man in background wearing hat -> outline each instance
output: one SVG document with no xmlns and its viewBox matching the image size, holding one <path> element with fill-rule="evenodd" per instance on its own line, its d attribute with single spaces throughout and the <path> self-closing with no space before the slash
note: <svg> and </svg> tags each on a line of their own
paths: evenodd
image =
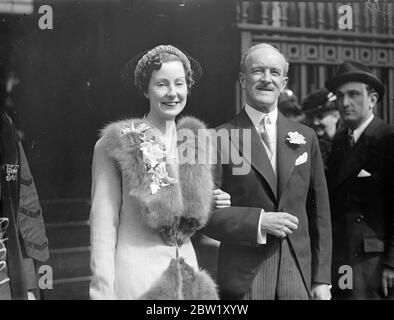
<svg viewBox="0 0 394 320">
<path fill-rule="evenodd" d="M 336 133 L 338 124 L 340 117 L 336 104 L 335 105 L 336 96 L 324 88 L 316 90 L 309 94 L 303 102 L 303 111 L 306 116 L 306 123 L 315 130 L 319 140 L 319 144 L 325 168 L 327 171 L 327 160 L 330 153 L 331 153 L 332 141 Z"/>
<path fill-rule="evenodd" d="M 345 62 L 339 68 L 336 75 L 326 82 L 326 87 L 336 94 L 339 111 L 345 127 L 338 132 L 334 139 L 331 155 L 328 162 L 328 180 L 333 226 L 333 270 L 334 299 L 382 299 L 393 298 L 394 272 L 394 203 L 391 199 L 394 195 L 394 145 L 393 130 L 373 112 L 375 106 L 384 96 L 384 87 L 381 81 L 364 65 L 354 62 Z"/>
</svg>

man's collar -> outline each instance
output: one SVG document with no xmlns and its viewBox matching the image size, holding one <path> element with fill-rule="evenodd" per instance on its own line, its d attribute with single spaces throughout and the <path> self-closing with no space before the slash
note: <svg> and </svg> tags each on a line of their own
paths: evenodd
<svg viewBox="0 0 394 320">
<path fill-rule="evenodd" d="M 353 130 L 354 138 L 355 142 L 357 142 L 362 134 L 368 126 L 372 121 L 374 117 L 374 116 L 373 112 L 368 119 L 361 124 L 357 129 Z M 350 128 L 349 131 L 350 133 Z"/>
<path fill-rule="evenodd" d="M 278 116 L 278 108 L 276 107 L 275 106 L 274 110 L 268 113 L 264 113 L 260 111 L 253 108 L 246 103 L 245 104 L 245 110 L 252 122 L 255 126 L 259 126 L 260 123 L 264 115 L 267 114 L 270 120 L 270 124 L 276 125 L 277 120 Z"/>
</svg>

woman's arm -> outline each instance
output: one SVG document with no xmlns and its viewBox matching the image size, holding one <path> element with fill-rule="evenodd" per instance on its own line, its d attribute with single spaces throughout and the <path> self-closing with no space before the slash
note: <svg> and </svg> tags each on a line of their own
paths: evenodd
<svg viewBox="0 0 394 320">
<path fill-rule="evenodd" d="M 102 138 L 96 144 L 94 151 L 92 170 L 92 190 L 91 194 L 92 204 L 90 215 L 90 228 L 91 252 L 90 265 L 92 273 L 92 281 L 90 287 L 90 299 L 115 299 L 115 293 L 114 289 L 115 279 L 115 251 L 117 239 L 117 232 L 119 220 L 119 215 L 121 203 L 121 183 L 120 172 L 116 167 L 114 161 L 108 156 Z"/>
</svg>

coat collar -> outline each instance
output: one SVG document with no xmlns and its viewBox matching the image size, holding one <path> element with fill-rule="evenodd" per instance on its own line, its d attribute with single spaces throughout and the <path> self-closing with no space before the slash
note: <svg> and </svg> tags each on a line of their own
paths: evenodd
<svg viewBox="0 0 394 320">
<path fill-rule="evenodd" d="M 278 191 L 280 195 L 282 194 L 285 189 L 287 183 L 295 167 L 295 162 L 298 156 L 300 156 L 300 145 L 291 145 L 286 139 L 289 132 L 298 130 L 296 122 L 291 121 L 279 113 L 277 125 L 277 163 L 278 183 Z"/>
<path fill-rule="evenodd" d="M 268 184 L 275 198 L 278 199 L 283 192 L 290 177 L 294 169 L 296 160 L 299 155 L 299 146 L 292 146 L 286 140 L 288 132 L 298 130 L 296 123 L 293 122 L 284 117 L 279 111 L 278 113 L 277 128 L 277 177 L 275 174 L 259 136 L 252 122 L 244 109 L 243 109 L 234 120 L 234 126 L 241 129 L 251 129 L 251 142 L 240 139 L 238 147 L 241 153 L 242 152 L 244 143 L 250 143 L 251 147 L 250 158 L 248 154 L 243 154 L 243 157 L 258 171 Z M 240 138 L 244 135 L 240 134 Z"/>
<path fill-rule="evenodd" d="M 331 164 L 342 164 L 339 166 L 332 167 L 329 173 L 329 179 L 331 180 L 330 189 L 332 189 L 338 186 L 361 170 L 363 165 L 370 159 L 377 154 L 376 145 L 380 137 L 384 134 L 386 126 L 382 120 L 375 115 L 374 118 L 364 131 L 355 145 L 351 150 L 348 146 L 348 142 L 347 127 L 340 131 L 335 139 L 335 145 L 332 150 L 333 154 Z"/>
<path fill-rule="evenodd" d="M 138 128 L 144 121 L 140 119 L 130 119 L 115 122 L 108 125 L 101 132 L 102 136 L 101 141 L 109 157 L 113 159 L 122 173 L 122 191 L 135 198 L 141 203 L 141 218 L 147 226 L 159 232 L 165 243 L 169 245 L 182 244 L 198 229 L 204 226 L 208 219 L 211 207 L 213 187 L 212 168 L 210 163 L 197 165 L 194 157 L 191 162 L 171 163 L 165 163 L 165 167 L 169 177 L 176 179 L 176 183 L 164 185 L 152 195 L 151 188 L 151 183 L 164 174 L 163 170 L 156 172 L 148 171 L 141 147 L 142 142 L 147 142 L 155 151 L 154 146 L 162 141 L 156 136 L 157 128 Z M 185 128 L 193 132 L 194 136 L 185 140 L 182 144 L 182 148 L 178 148 L 178 152 L 185 150 L 194 150 L 193 156 L 199 156 L 203 159 L 209 159 L 212 151 L 208 146 L 193 138 L 198 136 L 198 131 L 207 129 L 205 124 L 195 118 L 186 117 L 178 121 L 177 129 Z"/>
<path fill-rule="evenodd" d="M 236 141 L 232 141 L 236 148 L 239 148 L 240 153 L 244 150 L 244 146 L 247 142 L 249 146 L 245 146 L 245 148 L 250 146 L 251 152 L 243 154 L 242 155 L 247 162 L 253 166 L 267 182 L 272 192 L 272 194 L 276 199 L 277 195 L 277 180 L 268 157 L 264 148 L 262 144 L 259 136 L 251 120 L 244 109 L 243 109 L 237 116 L 234 120 L 234 126 L 241 129 L 249 129 L 251 133 L 250 136 L 246 134 L 246 137 L 250 137 L 250 139 L 242 139 L 244 133 L 240 133 L 240 138 L 238 144 Z"/>
</svg>

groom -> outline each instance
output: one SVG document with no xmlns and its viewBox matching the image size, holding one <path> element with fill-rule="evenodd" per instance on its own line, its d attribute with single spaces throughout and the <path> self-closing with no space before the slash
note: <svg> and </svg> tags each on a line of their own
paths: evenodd
<svg viewBox="0 0 394 320">
<path fill-rule="evenodd" d="M 235 129 L 239 130 L 241 139 L 233 139 L 234 135 L 226 141 L 221 141 L 217 159 L 224 159 L 236 149 L 251 166 L 249 171 L 241 174 L 235 170 L 237 166 L 233 159 L 220 165 L 217 186 L 231 195 L 231 207 L 214 210 L 205 231 L 207 235 L 222 242 L 219 249 L 218 282 L 222 299 L 330 299 L 331 237 L 331 228 L 329 202 L 323 164 L 316 135 L 312 129 L 285 118 L 277 109 L 278 97 L 287 84 L 288 63 L 283 55 L 275 48 L 267 44 L 259 44 L 250 48 L 242 57 L 241 64 L 240 81 L 246 97 L 245 108 L 231 121 L 217 128 L 231 132 Z"/>
</svg>

